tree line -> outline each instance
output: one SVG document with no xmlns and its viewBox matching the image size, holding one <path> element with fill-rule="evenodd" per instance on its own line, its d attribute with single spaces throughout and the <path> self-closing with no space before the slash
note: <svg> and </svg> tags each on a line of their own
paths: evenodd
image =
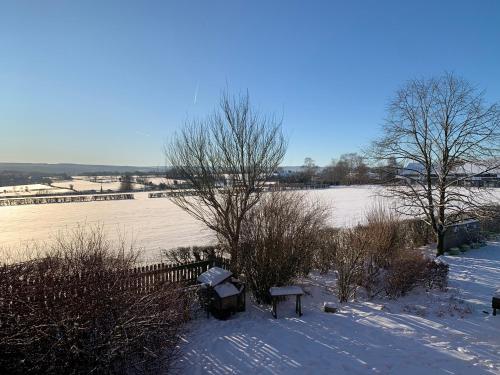
<svg viewBox="0 0 500 375">
<path fill-rule="evenodd" d="M 397 168 L 403 168 L 395 159 L 388 160 L 387 165 L 375 166 L 370 166 L 367 161 L 366 157 L 354 152 L 343 154 L 337 159 L 332 159 L 330 163 L 324 167 L 319 167 L 312 158 L 306 157 L 302 166 L 298 171 L 287 173 L 278 173 L 277 180 L 284 183 L 319 184 L 328 185 L 356 185 L 387 182 L 394 180 L 397 172 Z M 389 171 L 388 166 L 392 166 L 395 168 Z"/>
</svg>

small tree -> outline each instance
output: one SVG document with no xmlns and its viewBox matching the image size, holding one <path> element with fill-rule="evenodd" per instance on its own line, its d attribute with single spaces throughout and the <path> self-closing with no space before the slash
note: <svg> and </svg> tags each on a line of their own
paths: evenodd
<svg viewBox="0 0 500 375">
<path fill-rule="evenodd" d="M 302 167 L 302 171 L 304 175 L 304 178 L 306 182 L 311 183 L 318 170 L 318 167 L 313 159 L 309 157 L 304 158 L 304 163 Z"/>
<path fill-rule="evenodd" d="M 130 175 L 126 174 L 120 178 L 120 191 L 127 192 L 127 191 L 131 191 L 133 187 L 132 182 L 132 178 Z M 102 189 L 102 184 L 101 186 L 101 191 Z"/>
<path fill-rule="evenodd" d="M 470 83 L 451 74 L 446 74 L 442 77 L 409 81 L 404 87 L 399 90 L 389 107 L 389 114 L 383 129 L 383 136 L 374 143 L 371 154 L 375 162 L 385 165 L 388 173 L 399 177 L 400 184 L 391 184 L 387 190 L 389 196 L 398 198 L 396 207 L 399 212 L 409 215 L 422 215 L 427 224 L 431 226 L 436 236 L 438 255 L 444 252 L 444 234 L 447 226 L 462 219 L 477 217 L 479 208 L 488 201 L 488 189 L 466 187 L 465 182 L 494 170 L 500 167 L 500 146 L 499 132 L 500 116 L 498 104 L 486 105 L 483 92 L 478 92 Z M 403 172 L 398 165 L 404 165 Z"/>
<path fill-rule="evenodd" d="M 249 210 L 256 205 L 260 198 L 266 181 L 273 175 L 285 155 L 287 144 L 281 130 L 281 123 L 274 116 L 266 117 L 254 111 L 251 107 L 248 94 L 238 98 L 230 98 L 227 94 L 223 94 L 218 109 L 210 116 L 203 120 L 195 120 L 186 124 L 179 134 L 175 135 L 172 141 L 165 148 L 167 163 L 176 170 L 180 177 L 188 182 L 194 191 L 194 195 L 177 195 L 170 198 L 174 203 L 202 222 L 217 233 L 223 245 L 227 247 L 231 256 L 231 267 L 233 272 L 239 273 L 238 254 L 242 221 Z"/>
</svg>

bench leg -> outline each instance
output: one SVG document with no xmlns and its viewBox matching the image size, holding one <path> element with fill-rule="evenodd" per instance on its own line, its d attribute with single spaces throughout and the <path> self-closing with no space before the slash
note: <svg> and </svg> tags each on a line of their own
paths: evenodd
<svg viewBox="0 0 500 375">
<path fill-rule="evenodd" d="M 301 305 L 301 296 L 298 296 L 298 311 L 299 317 L 302 316 Z"/>
<path fill-rule="evenodd" d="M 496 316 L 496 308 L 493 308 L 493 316 Z"/>
<path fill-rule="evenodd" d="M 276 303 L 276 299 L 274 296 L 272 299 L 272 314 L 275 319 L 277 319 Z"/>
</svg>

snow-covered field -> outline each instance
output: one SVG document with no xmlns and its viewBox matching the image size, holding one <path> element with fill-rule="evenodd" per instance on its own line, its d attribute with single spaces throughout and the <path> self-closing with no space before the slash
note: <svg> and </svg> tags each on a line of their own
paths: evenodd
<svg viewBox="0 0 500 375">
<path fill-rule="evenodd" d="M 69 192 L 69 190 L 61 189 L 57 186 L 51 186 L 44 184 L 26 184 L 28 185 L 4 186 L 0 186 L 0 198 L 11 196 L 17 196 L 21 197 L 34 195 L 39 194 L 53 194 Z"/>
<path fill-rule="evenodd" d="M 50 240 L 61 231 L 73 228 L 81 224 L 102 224 L 112 240 L 120 236 L 130 240 L 135 240 L 136 244 L 144 249 L 143 261 L 160 261 L 161 249 L 169 249 L 177 247 L 207 244 L 214 240 L 213 234 L 200 223 L 165 198 L 150 199 L 147 192 L 136 192 L 134 200 L 113 201 L 0 207 L 0 260 L 4 254 L 9 252 L 8 248 L 15 250 L 27 242 L 34 241 L 41 242 Z M 303 191 L 306 197 L 316 198 L 330 207 L 330 224 L 334 226 L 351 226 L 363 221 L 365 213 L 382 199 L 377 195 L 380 187 L 370 186 L 359 186 L 355 187 L 336 187 L 328 189 Z M 500 198 L 500 189 L 496 189 L 495 193 Z M 91 183 L 98 185 L 100 190 L 100 183 Z M 86 184 L 92 182 L 82 181 Z M 81 185 L 87 187 L 91 185 Z"/>
<path fill-rule="evenodd" d="M 48 241 L 60 231 L 74 227 L 80 224 L 103 224 L 112 239 L 120 234 L 135 239 L 136 243 L 145 249 L 145 260 L 159 260 L 160 250 L 183 246 L 206 244 L 213 240 L 213 234 L 202 225 L 165 198 L 149 199 L 146 193 L 135 193 L 135 200 L 38 205 L 0 207 L 0 248 L 4 248 L 3 252 L 7 252 L 6 248 L 15 248 L 27 241 Z M 366 186 L 362 187 L 341 187 L 324 190 L 305 191 L 306 196 L 317 197 L 323 202 L 331 207 L 331 223 L 336 226 L 355 224 L 363 219 L 364 214 L 377 200 L 376 193 L 378 188 Z"/>
<path fill-rule="evenodd" d="M 75 191 L 82 192 L 89 191 L 93 190 L 99 192 L 102 186 L 103 191 L 119 191 L 121 184 L 122 183 L 116 180 L 104 179 L 100 181 L 98 179 L 96 182 L 85 179 L 78 179 L 74 178 L 76 179 L 71 180 L 56 182 L 52 184 L 58 187 L 70 189 L 71 185 Z M 136 190 L 139 189 L 143 189 L 144 187 L 142 184 L 132 184 L 132 189 Z"/>
<path fill-rule="evenodd" d="M 273 319 L 268 307 L 255 305 L 247 298 L 247 312 L 237 314 L 227 321 L 201 318 L 193 322 L 182 346 L 182 358 L 178 364 L 183 374 L 403 374 L 407 375 L 456 374 L 500 374 L 500 314 L 495 317 L 491 315 L 491 299 L 495 288 L 500 287 L 500 241 L 483 248 L 472 250 L 458 257 L 443 257 L 450 266 L 450 284 L 447 292 L 418 290 L 399 300 L 358 301 L 346 304 L 336 314 L 322 312 L 321 307 L 324 301 L 337 301 L 333 291 L 334 276 L 314 274 L 302 282 L 307 294 L 303 299 L 303 317 L 294 315 L 294 300 L 278 304 L 278 319 Z"/>
</svg>

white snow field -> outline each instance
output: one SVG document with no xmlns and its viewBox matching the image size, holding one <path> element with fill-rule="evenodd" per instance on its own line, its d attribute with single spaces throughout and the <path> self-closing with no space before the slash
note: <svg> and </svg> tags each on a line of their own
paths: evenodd
<svg viewBox="0 0 500 375">
<path fill-rule="evenodd" d="M 0 207 L 0 252 L 14 251 L 28 241 L 46 241 L 56 236 L 58 232 L 73 228 L 80 224 L 102 224 L 112 240 L 120 234 L 134 239 L 137 245 L 145 249 L 144 261 L 155 261 L 160 260 L 161 249 L 168 249 L 180 246 L 190 246 L 210 243 L 213 239 L 213 234 L 200 223 L 165 198 L 150 199 L 145 192 L 135 193 L 135 200 L 55 204 Z M 331 214 L 331 223 L 336 226 L 342 226 L 355 224 L 362 220 L 365 213 L 378 199 L 376 195 L 377 187 L 339 187 L 323 190 L 304 191 L 305 196 L 318 197 L 322 201 L 332 207 Z"/>
<path fill-rule="evenodd" d="M 342 305 L 338 313 L 324 313 L 322 307 L 324 302 L 336 302 L 334 276 L 313 274 L 300 283 L 306 292 L 302 304 L 303 317 L 295 315 L 294 298 L 278 304 L 278 320 L 272 317 L 269 307 L 256 305 L 247 297 L 247 311 L 235 315 L 225 322 L 202 317 L 191 323 L 181 348 L 182 356 L 178 364 L 182 373 L 189 374 L 385 374 L 425 375 L 438 374 L 500 374 L 500 315 L 491 316 L 491 298 L 496 288 L 500 286 L 500 242 L 491 242 L 487 247 L 471 250 L 457 257 L 443 257 L 450 266 L 450 284 L 447 292 L 416 290 L 397 300 L 377 299 L 372 301 L 360 300 Z"/>
<path fill-rule="evenodd" d="M 25 184 L 27 185 L 5 186 L 0 186 L 0 199 L 9 196 L 17 196 L 21 197 L 34 195 L 39 194 L 53 194 L 70 192 L 71 191 L 57 186 L 51 186 L 44 184 Z"/>
<path fill-rule="evenodd" d="M 69 188 L 73 185 L 73 189 L 79 192 L 91 191 L 92 190 L 99 192 L 102 186 L 103 191 L 119 191 L 121 184 L 122 183 L 116 180 L 109 179 L 95 182 L 84 179 L 73 179 L 64 181 L 54 182 L 53 185 L 58 187 L 65 188 Z M 132 183 L 132 189 L 137 190 L 143 189 L 144 185 Z"/>
</svg>

